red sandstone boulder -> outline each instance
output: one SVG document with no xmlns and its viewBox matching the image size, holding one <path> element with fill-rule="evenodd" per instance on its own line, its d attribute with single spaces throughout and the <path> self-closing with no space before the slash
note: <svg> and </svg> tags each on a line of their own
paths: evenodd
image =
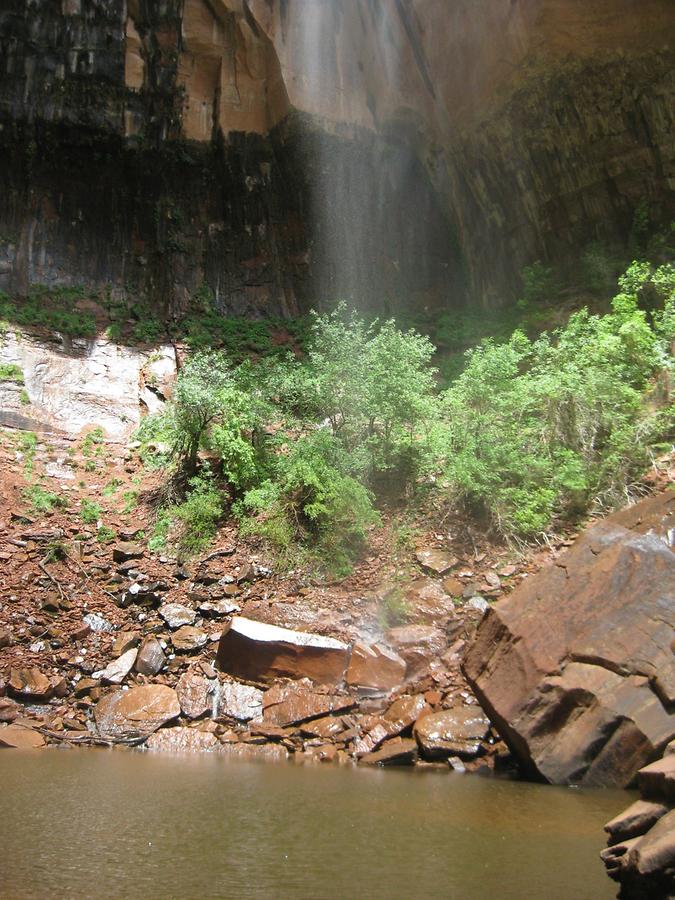
<svg viewBox="0 0 675 900">
<path fill-rule="evenodd" d="M 94 711 L 94 716 L 99 735 L 112 740 L 132 740 L 146 737 L 163 725 L 180 715 L 181 707 L 176 693 L 172 688 L 159 684 L 138 686 L 126 691 L 121 690 L 107 695 L 100 700 Z"/>
<path fill-rule="evenodd" d="M 259 681 L 268 681 L 278 677 L 301 678 L 306 677 L 319 684 L 337 684 L 343 681 L 350 655 L 348 645 L 334 639 L 315 634 L 294 631 L 241 617 L 234 617 L 224 630 L 220 640 L 217 657 L 217 664 L 220 669 L 236 677 Z"/>
<path fill-rule="evenodd" d="M 415 740 L 403 738 L 396 738 L 387 741 L 377 750 L 364 756 L 359 760 L 362 765 L 380 766 L 411 765 L 416 761 L 418 749 Z"/>
<path fill-rule="evenodd" d="M 391 691 L 404 681 L 406 673 L 406 662 L 395 652 L 386 648 L 375 645 L 366 645 L 357 642 L 353 648 L 345 679 L 349 686 L 380 691 Z"/>
<path fill-rule="evenodd" d="M 8 687 L 12 694 L 22 699 L 44 702 L 53 695 L 53 685 L 45 675 L 38 669 L 34 668 L 11 668 Z"/>
<path fill-rule="evenodd" d="M 553 783 L 628 786 L 642 766 L 657 755 L 675 735 L 675 659 L 671 647 L 675 625 L 675 558 L 669 546 L 675 531 L 675 494 L 668 493 L 648 499 L 594 526 L 581 536 L 569 551 L 487 611 L 464 661 L 463 670 L 488 716 L 526 768 Z"/>
<path fill-rule="evenodd" d="M 352 708 L 355 704 L 353 699 L 345 695 L 335 695 L 313 691 L 308 680 L 273 686 L 263 695 L 264 718 L 265 723 L 281 726 L 293 725 L 313 719 L 323 717 L 330 713 L 341 712 Z"/>
<path fill-rule="evenodd" d="M 423 757 L 430 760 L 439 759 L 446 759 L 451 756 L 458 756 L 464 758 L 476 756 L 480 751 L 482 741 L 486 738 L 490 724 L 478 706 L 456 708 L 426 715 L 416 721 L 413 731 Z"/>
<path fill-rule="evenodd" d="M 42 735 L 34 729 L 17 724 L 11 724 L 4 727 L 0 727 L 0 748 L 25 749 L 39 749 L 45 745 L 45 741 Z"/>
</svg>

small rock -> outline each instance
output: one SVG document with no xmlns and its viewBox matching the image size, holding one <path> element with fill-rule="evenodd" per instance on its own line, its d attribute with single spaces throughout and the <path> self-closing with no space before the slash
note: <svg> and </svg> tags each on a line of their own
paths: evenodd
<svg viewBox="0 0 675 900">
<path fill-rule="evenodd" d="M 154 636 L 150 635 L 144 639 L 138 651 L 138 654 L 134 665 L 137 672 L 144 675 L 153 676 L 159 673 L 166 663 L 166 656 L 159 642 Z"/>
<path fill-rule="evenodd" d="M 124 653 L 117 659 L 108 664 L 106 668 L 93 674 L 93 677 L 99 679 L 105 683 L 112 684 L 121 684 L 132 669 L 137 657 L 138 652 L 135 648 L 129 650 Z"/>
<path fill-rule="evenodd" d="M 89 627 L 93 633 L 111 633 L 115 631 L 115 627 L 108 620 L 96 613 L 91 613 L 83 616 L 83 623 Z"/>
<path fill-rule="evenodd" d="M 144 554 L 144 549 L 140 544 L 132 542 L 124 542 L 124 541 L 117 544 L 113 549 L 113 561 L 122 563 L 134 559 L 141 558 Z"/>
<path fill-rule="evenodd" d="M 230 615 L 240 611 L 240 607 L 236 604 L 230 602 L 226 600 L 218 601 L 206 601 L 201 603 L 198 608 L 199 611 L 202 615 L 215 618 Z"/>
<path fill-rule="evenodd" d="M 6 648 L 12 644 L 12 633 L 6 628 L 0 628 L 0 649 Z"/>
<path fill-rule="evenodd" d="M 489 603 L 482 597 L 478 595 L 475 595 L 465 603 L 465 608 L 472 609 L 476 610 L 482 614 L 489 609 Z"/>
<path fill-rule="evenodd" d="M 119 633 L 116 637 L 113 644 L 112 653 L 117 657 L 138 646 L 140 639 L 140 632 L 129 632 L 125 631 Z"/>
<path fill-rule="evenodd" d="M 177 629 L 185 625 L 194 625 L 197 616 L 194 610 L 177 603 L 168 603 L 161 606 L 158 612 L 170 628 Z"/>
<path fill-rule="evenodd" d="M 199 649 L 206 645 L 209 639 L 207 633 L 200 629 L 189 625 L 184 625 L 172 634 L 171 641 L 176 651 L 181 652 L 188 652 Z"/>
<path fill-rule="evenodd" d="M 458 564 L 459 560 L 455 556 L 438 549 L 419 550 L 416 554 L 416 557 L 421 566 L 426 570 L 437 575 L 444 575 Z"/>
</svg>

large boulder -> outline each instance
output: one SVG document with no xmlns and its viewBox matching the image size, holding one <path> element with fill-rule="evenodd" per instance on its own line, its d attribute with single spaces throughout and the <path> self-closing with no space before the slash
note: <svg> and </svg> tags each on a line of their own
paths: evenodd
<svg viewBox="0 0 675 900">
<path fill-rule="evenodd" d="M 416 721 L 413 731 L 423 757 L 430 760 L 447 758 L 451 756 L 470 758 L 478 754 L 489 730 L 490 724 L 480 709 L 474 706 L 441 711 L 424 716 Z"/>
<path fill-rule="evenodd" d="M 152 684 L 132 688 L 128 691 L 120 690 L 107 695 L 100 700 L 94 711 L 96 726 L 101 737 L 115 741 L 131 741 L 146 738 L 160 727 L 180 715 L 181 709 L 177 694 L 172 688 L 159 684 Z"/>
<path fill-rule="evenodd" d="M 672 648 L 675 623 L 675 558 L 671 546 L 675 532 L 675 494 L 667 493 L 646 500 L 589 528 L 563 556 L 531 578 L 485 614 L 463 664 L 463 670 L 482 706 L 527 771 L 552 783 L 628 786 L 640 768 L 658 755 L 675 733 L 675 660 Z"/>
<path fill-rule="evenodd" d="M 315 634 L 295 631 L 241 617 L 233 617 L 221 635 L 217 657 L 217 665 L 223 671 L 236 677 L 257 681 L 268 681 L 278 677 L 302 678 L 306 677 L 317 683 L 334 684 L 342 682 L 350 657 L 349 646 L 341 641 Z"/>
</svg>

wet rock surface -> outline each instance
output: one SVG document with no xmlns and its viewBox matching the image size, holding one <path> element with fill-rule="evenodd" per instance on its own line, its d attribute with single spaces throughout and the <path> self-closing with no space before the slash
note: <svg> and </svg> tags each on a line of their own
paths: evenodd
<svg viewBox="0 0 675 900">
<path fill-rule="evenodd" d="M 660 752 L 675 735 L 675 658 L 671 649 L 675 625 L 675 557 L 670 546 L 675 519 L 675 495 L 667 493 L 647 500 L 599 523 L 582 535 L 570 550 L 488 611 L 464 660 L 464 672 L 488 716 L 527 768 L 552 782 L 628 786 L 639 768 Z"/>
<path fill-rule="evenodd" d="M 664 757 L 640 770 L 638 780 L 641 798 L 605 825 L 605 830 L 608 834 L 608 847 L 601 854 L 608 876 L 620 884 L 620 899 L 625 900 L 670 900 L 675 893 L 675 742 L 670 742 Z"/>
</svg>

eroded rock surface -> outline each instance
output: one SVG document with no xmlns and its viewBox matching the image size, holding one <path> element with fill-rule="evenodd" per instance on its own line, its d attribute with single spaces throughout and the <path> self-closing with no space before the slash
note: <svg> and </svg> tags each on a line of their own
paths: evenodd
<svg viewBox="0 0 675 900">
<path fill-rule="evenodd" d="M 527 770 L 555 783 L 627 786 L 641 767 L 658 754 L 675 734 L 675 658 L 672 651 L 675 623 L 675 556 L 670 548 L 675 520 L 675 494 L 668 493 L 648 499 L 598 524 L 584 533 L 570 550 L 489 610 L 465 659 L 463 669 L 482 706 Z"/>
</svg>

